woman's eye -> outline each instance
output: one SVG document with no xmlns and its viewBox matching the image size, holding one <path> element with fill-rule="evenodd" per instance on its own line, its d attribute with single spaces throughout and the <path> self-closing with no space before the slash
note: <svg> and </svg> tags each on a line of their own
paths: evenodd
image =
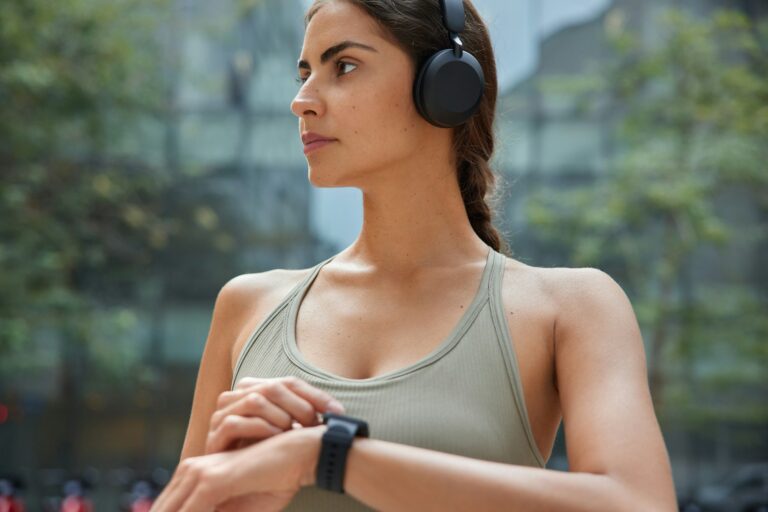
<svg viewBox="0 0 768 512">
<path fill-rule="evenodd" d="M 356 64 L 351 63 L 342 61 L 338 61 L 337 64 L 337 68 L 342 68 L 345 66 L 352 66 L 356 67 Z M 343 74 L 347 74 L 345 73 L 340 73 Z"/>
<path fill-rule="evenodd" d="M 346 66 L 352 66 L 356 69 L 357 65 L 353 63 L 341 61 L 338 61 L 336 64 L 338 69 L 342 68 Z M 304 84 L 309 77 L 309 76 L 304 77 L 299 76 L 294 80 L 299 84 Z M 347 73 L 340 72 L 339 75 L 343 75 Z"/>
</svg>

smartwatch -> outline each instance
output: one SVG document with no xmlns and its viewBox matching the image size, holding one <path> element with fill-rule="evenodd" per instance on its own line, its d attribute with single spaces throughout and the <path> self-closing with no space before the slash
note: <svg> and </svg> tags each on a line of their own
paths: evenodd
<svg viewBox="0 0 768 512">
<path fill-rule="evenodd" d="M 322 415 L 322 423 L 327 425 L 328 427 L 322 438 L 322 443 L 316 471 L 316 486 L 334 492 L 344 494 L 343 485 L 347 455 L 355 437 L 369 437 L 368 423 L 360 419 L 340 414 L 327 412 Z"/>
</svg>

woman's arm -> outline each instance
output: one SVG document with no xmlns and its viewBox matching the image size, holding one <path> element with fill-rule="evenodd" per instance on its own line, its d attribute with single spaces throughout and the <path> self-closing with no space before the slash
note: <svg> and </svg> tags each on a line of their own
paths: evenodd
<svg viewBox="0 0 768 512">
<path fill-rule="evenodd" d="M 180 457 L 180 462 L 187 458 L 204 454 L 210 419 L 216 408 L 219 396 L 222 392 L 230 390 L 232 377 L 231 360 L 231 350 L 258 298 L 253 295 L 257 294 L 256 281 L 264 274 L 246 274 L 234 278 L 227 282 L 218 293 L 213 310 L 210 328 L 198 372 L 188 426 Z"/>
<path fill-rule="evenodd" d="M 345 492 L 377 510 L 388 511 L 422 511 L 429 510 L 452 511 L 577 511 L 666 510 L 662 507 L 643 507 L 641 502 L 630 500 L 630 496 L 620 484 L 606 475 L 583 473 L 572 473 L 486 461 L 373 439 L 355 439 L 349 454 L 346 471 Z"/>
<path fill-rule="evenodd" d="M 344 485 L 347 493 L 377 510 L 390 511 L 457 510 L 552 511 L 675 511 L 677 506 L 669 460 L 649 392 L 642 339 L 631 304 L 619 285 L 603 271 L 591 269 L 565 269 L 556 287 L 560 310 L 556 324 L 556 356 L 557 378 L 563 412 L 569 471 L 565 472 L 485 461 L 374 439 L 356 438 L 349 452 Z M 306 448 L 310 453 L 302 484 L 313 484 L 323 427 L 306 429 Z"/>
</svg>

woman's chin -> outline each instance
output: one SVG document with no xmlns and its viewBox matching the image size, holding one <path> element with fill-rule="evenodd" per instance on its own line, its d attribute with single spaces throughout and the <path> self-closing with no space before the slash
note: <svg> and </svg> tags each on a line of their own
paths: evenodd
<svg viewBox="0 0 768 512">
<path fill-rule="evenodd" d="M 309 170 L 309 182 L 314 186 L 319 188 L 336 187 L 346 186 L 339 182 L 340 177 L 338 174 L 329 172 L 324 172 L 318 169 L 313 169 L 310 165 Z"/>
</svg>

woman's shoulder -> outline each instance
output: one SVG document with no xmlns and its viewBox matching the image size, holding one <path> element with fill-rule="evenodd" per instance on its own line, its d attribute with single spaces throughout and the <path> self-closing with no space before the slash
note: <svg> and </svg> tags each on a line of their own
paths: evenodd
<svg viewBox="0 0 768 512">
<path fill-rule="evenodd" d="M 607 272 L 594 267 L 544 267 L 530 265 L 513 258 L 506 257 L 502 292 L 506 301 L 512 301 L 516 297 L 524 297 L 527 303 L 537 305 L 540 310 L 547 311 L 551 316 L 560 318 L 579 317 L 579 312 L 583 312 L 586 305 L 599 296 L 607 294 L 614 296 L 618 293 L 623 294 L 621 287 Z"/>
<path fill-rule="evenodd" d="M 634 312 L 629 298 L 620 284 L 606 271 L 593 267 L 536 267 L 507 260 L 507 266 L 516 269 L 509 273 L 517 276 L 518 282 L 527 283 L 526 293 L 531 297 L 540 301 L 556 329 L 560 338 L 572 332 L 582 330 L 597 322 L 609 321 L 611 317 L 629 318 Z M 505 287 L 513 288 L 514 277 L 508 282 L 505 275 Z"/>
<path fill-rule="evenodd" d="M 230 367 L 234 368 L 235 361 L 249 336 L 286 297 L 295 286 L 299 283 L 311 272 L 312 268 L 304 269 L 285 269 L 279 268 L 261 272 L 241 274 L 229 280 L 220 290 L 216 308 L 223 308 L 233 327 L 229 350 L 230 354 Z"/>
<path fill-rule="evenodd" d="M 220 296 L 224 295 L 228 302 L 243 307 L 267 300 L 271 296 L 276 294 L 280 295 L 283 291 L 290 290 L 311 272 L 312 268 L 302 269 L 289 269 L 277 268 L 260 272 L 240 274 L 232 278 L 224 284 L 219 293 Z"/>
</svg>

